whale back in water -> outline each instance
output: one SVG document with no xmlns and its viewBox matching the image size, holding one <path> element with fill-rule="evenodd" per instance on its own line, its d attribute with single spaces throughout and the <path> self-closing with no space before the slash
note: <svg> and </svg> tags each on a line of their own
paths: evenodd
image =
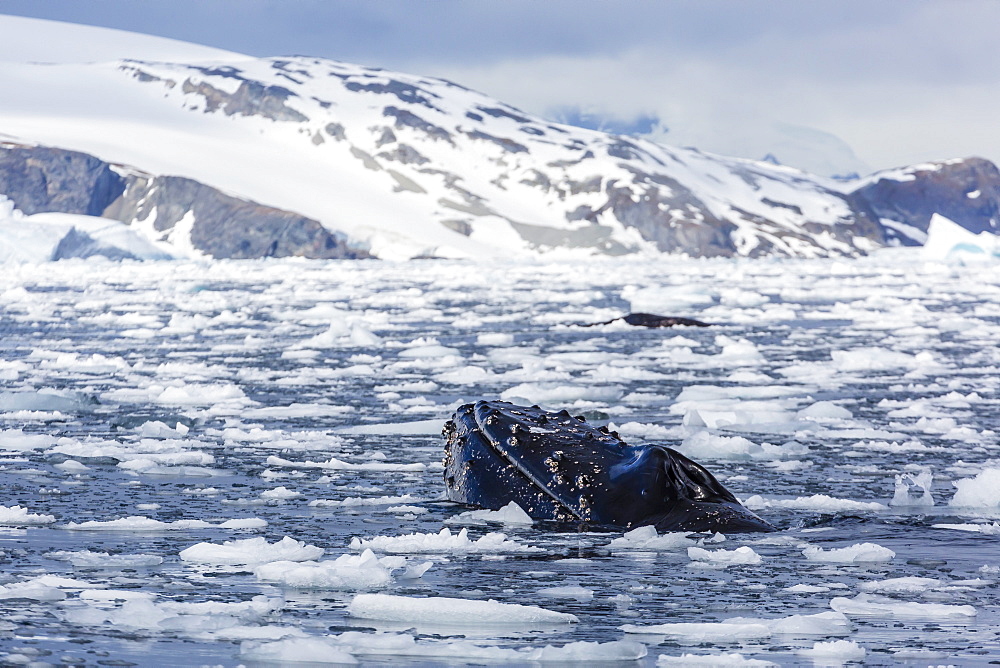
<svg viewBox="0 0 1000 668">
<path fill-rule="evenodd" d="M 449 500 L 496 510 L 514 500 L 533 518 L 577 522 L 628 528 L 654 524 L 659 530 L 742 532 L 775 530 L 772 526 L 747 509 L 706 469 L 667 446 L 629 446 L 613 432 L 594 427 L 565 411 L 556 413 L 497 401 L 482 401 L 461 406 L 443 428 L 446 439 L 445 478 Z"/>
</svg>

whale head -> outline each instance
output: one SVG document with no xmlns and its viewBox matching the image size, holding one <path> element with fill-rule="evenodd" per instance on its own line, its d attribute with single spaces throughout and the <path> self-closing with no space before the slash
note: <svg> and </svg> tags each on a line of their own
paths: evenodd
<svg viewBox="0 0 1000 668">
<path fill-rule="evenodd" d="M 712 531 L 729 532 L 774 531 L 774 527 L 744 507 L 708 470 L 667 446 L 628 446 L 616 433 L 589 425 L 583 418 L 571 416 L 567 411 L 553 412 L 496 401 L 481 401 L 460 407 L 446 424 L 445 481 L 449 500 L 495 510 L 514 500 L 533 518 L 567 521 L 626 528 L 653 525 L 661 531 Z"/>
</svg>

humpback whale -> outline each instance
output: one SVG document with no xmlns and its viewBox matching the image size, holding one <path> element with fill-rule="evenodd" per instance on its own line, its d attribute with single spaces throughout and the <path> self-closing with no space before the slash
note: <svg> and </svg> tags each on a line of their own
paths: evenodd
<svg viewBox="0 0 1000 668">
<path fill-rule="evenodd" d="M 688 326 L 707 327 L 711 324 L 694 319 L 682 317 L 670 316 L 664 316 L 653 314 L 652 313 L 629 313 L 624 316 L 607 321 L 596 323 L 590 323 L 583 326 L 595 326 L 611 324 L 615 322 L 622 321 L 630 325 L 652 328 L 670 327 L 679 326 Z"/>
<path fill-rule="evenodd" d="M 563 410 L 557 413 L 498 401 L 480 401 L 459 407 L 442 431 L 446 440 L 444 477 L 450 501 L 497 510 L 513 500 L 533 518 L 628 529 L 652 524 L 661 531 L 718 531 L 723 533 L 772 531 L 776 528 L 744 507 L 708 470 L 667 446 L 626 444 L 615 431 L 595 427 Z"/>
</svg>

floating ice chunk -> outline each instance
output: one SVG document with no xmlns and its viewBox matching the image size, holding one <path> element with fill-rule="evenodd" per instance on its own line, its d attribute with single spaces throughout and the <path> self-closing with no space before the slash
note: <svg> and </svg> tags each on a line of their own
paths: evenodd
<svg viewBox="0 0 1000 668">
<path fill-rule="evenodd" d="M 797 412 L 798 418 L 822 421 L 835 420 L 846 420 L 854 418 L 852 413 L 847 409 L 828 401 L 819 401 Z"/>
<path fill-rule="evenodd" d="M 895 479 L 894 494 L 888 505 L 895 507 L 929 507 L 934 505 L 934 500 L 932 494 L 933 475 L 931 469 L 925 469 L 918 473 L 910 473 L 896 474 Z M 922 494 L 914 498 L 910 491 L 916 487 Z"/>
<path fill-rule="evenodd" d="M 863 347 L 850 350 L 835 350 L 830 353 L 835 367 L 842 371 L 852 372 L 859 371 L 884 371 L 913 368 L 920 365 L 921 361 L 916 356 L 879 347 Z"/>
<path fill-rule="evenodd" d="M 363 424 L 344 427 L 337 429 L 337 433 L 353 435 L 387 434 L 414 435 L 440 435 L 441 419 L 431 419 L 399 423 Z"/>
<path fill-rule="evenodd" d="M 453 535 L 450 529 L 445 527 L 438 533 L 414 533 L 393 537 L 381 536 L 365 539 L 353 538 L 350 545 L 351 549 L 356 550 L 370 549 L 398 554 L 413 553 L 421 554 L 442 553 L 493 553 L 542 552 L 541 548 L 521 544 L 507 538 L 506 534 L 491 532 L 474 541 L 468 538 L 468 530 L 463 528 L 459 533 Z"/>
<path fill-rule="evenodd" d="M 276 487 L 278 488 L 263 491 L 259 495 L 262 499 L 269 500 L 275 500 L 280 501 L 300 497 L 302 496 L 301 492 L 290 490 L 283 486 Z"/>
<path fill-rule="evenodd" d="M 865 658 L 866 650 L 855 642 L 847 640 L 838 640 L 826 642 L 816 642 L 811 649 L 796 650 L 798 655 L 811 659 L 815 662 L 824 663 L 833 660 L 838 663 L 850 661 L 860 661 Z"/>
<path fill-rule="evenodd" d="M 451 662 L 502 663 L 601 663 L 632 661 L 645 657 L 647 649 L 643 644 L 625 641 L 569 643 L 561 647 L 547 645 L 543 647 L 515 649 L 479 645 L 468 641 L 454 640 L 417 639 L 411 634 L 346 632 L 338 635 L 319 638 L 297 638 L 265 644 L 245 643 L 241 649 L 241 658 L 266 662 L 353 663 L 355 656 L 394 657 Z"/>
<path fill-rule="evenodd" d="M 661 666 L 679 665 L 684 666 L 709 666 L 717 668 L 770 668 L 780 665 L 766 660 L 747 658 L 738 653 L 700 654 L 685 653 L 679 656 L 659 655 L 656 665 Z"/>
<path fill-rule="evenodd" d="M 432 622 L 441 625 L 476 626 L 537 624 L 561 624 L 574 623 L 579 620 L 575 615 L 548 610 L 541 607 L 501 603 L 491 599 L 486 601 L 443 597 L 432 597 L 420 598 L 379 594 L 360 594 L 355 597 L 348 607 L 348 613 L 353 617 L 386 621 L 414 623 Z"/>
<path fill-rule="evenodd" d="M 592 600 L 594 596 L 594 591 L 578 585 L 566 585 L 562 586 L 544 588 L 537 591 L 537 595 L 556 598 L 568 598 L 575 599 L 582 602 Z"/>
<path fill-rule="evenodd" d="M 353 665 L 359 663 L 352 654 L 343 649 L 334 639 L 307 637 L 305 638 L 289 638 L 263 644 L 244 644 L 241 648 L 240 657 L 245 660 L 282 664 L 290 663 L 331 664 Z"/>
<path fill-rule="evenodd" d="M 833 548 L 826 550 L 817 546 L 810 545 L 803 550 L 803 554 L 808 560 L 817 562 L 846 564 L 884 562 L 891 561 L 895 556 L 895 552 L 882 546 L 872 543 L 861 543 L 841 548 Z"/>
<path fill-rule="evenodd" d="M 111 554 L 104 552 L 94 552 L 87 550 L 81 551 L 59 551 L 49 552 L 44 555 L 48 558 L 66 561 L 78 568 L 105 569 L 139 568 L 159 565 L 163 563 L 163 558 L 157 555 L 147 554 Z"/>
<path fill-rule="evenodd" d="M 724 622 L 682 623 L 684 622 L 642 626 L 629 624 L 618 627 L 626 633 L 654 635 L 667 635 L 678 642 L 691 645 L 705 643 L 739 643 L 748 640 L 768 638 L 773 634 L 766 624 L 760 623 L 732 624 Z"/>
<path fill-rule="evenodd" d="M 821 493 L 807 497 L 801 497 L 794 499 L 765 499 L 759 495 L 754 495 L 744 500 L 743 505 L 752 510 L 757 510 L 767 508 L 783 508 L 823 512 L 883 511 L 888 509 L 886 505 L 876 502 L 865 502 L 835 498 Z"/>
<path fill-rule="evenodd" d="M 934 578 L 916 577 L 900 577 L 877 581 L 860 583 L 858 587 L 862 592 L 894 594 L 905 593 L 920 593 L 944 585 L 942 581 Z"/>
<path fill-rule="evenodd" d="M 333 457 L 324 462 L 304 461 L 294 461 L 271 455 L 267 458 L 266 465 L 287 468 L 316 468 L 330 470 L 377 471 L 424 471 L 427 467 L 422 463 L 393 463 L 376 461 L 372 462 L 357 463 L 344 461 Z M 440 425 L 440 421 L 436 422 Z"/>
<path fill-rule="evenodd" d="M 510 525 L 532 525 L 534 521 L 516 502 L 512 501 L 505 506 L 498 510 L 479 510 L 463 512 L 456 516 L 447 519 L 445 523 L 454 524 L 472 523 L 470 524 L 495 523 Z"/>
<path fill-rule="evenodd" d="M 75 531 L 121 531 L 138 532 L 199 529 L 212 526 L 209 522 L 202 520 L 179 520 L 172 522 L 165 522 L 142 516 L 128 516 L 128 517 L 105 521 L 92 520 L 78 523 L 72 522 L 65 524 L 62 528 Z"/>
<path fill-rule="evenodd" d="M 55 444 L 57 440 L 56 438 L 45 434 L 25 434 L 20 428 L 12 429 L 0 430 L 0 450 L 16 452 L 25 452 L 47 448 Z"/>
<path fill-rule="evenodd" d="M 1000 507 L 1000 468 L 986 468 L 973 478 L 962 479 L 952 482 L 957 490 L 948 504 L 953 507 L 972 508 L 995 508 Z"/>
<path fill-rule="evenodd" d="M 610 550 L 649 550 L 653 551 L 681 549 L 697 545 L 696 541 L 688 537 L 685 532 L 670 532 L 659 536 L 655 527 L 650 525 L 637 528 L 625 533 L 620 537 L 612 540 L 607 546 Z"/>
<path fill-rule="evenodd" d="M 711 359 L 715 362 L 720 362 L 727 366 L 754 366 L 762 364 L 766 361 L 753 342 L 745 339 L 733 339 L 727 336 L 721 335 L 716 337 L 715 342 L 723 350 Z"/>
<path fill-rule="evenodd" d="M 66 598 L 66 594 L 60 588 L 31 581 L 26 582 L 0 585 L 0 600 L 24 599 L 47 602 L 56 601 L 60 601 Z"/>
<path fill-rule="evenodd" d="M 984 231 L 977 234 L 966 229 L 944 216 L 936 213 L 931 216 L 928 227 L 926 240 L 921 250 L 923 255 L 929 259 L 936 260 L 983 261 L 1000 256 L 1000 236 Z"/>
<path fill-rule="evenodd" d="M 89 626 L 109 625 L 115 628 L 142 629 L 186 635 L 199 635 L 211 631 L 238 626 L 247 621 L 256 621 L 281 608 L 284 603 L 279 599 L 272 599 L 265 596 L 256 596 L 249 601 L 235 602 L 208 601 L 195 603 L 170 601 L 156 602 L 152 593 L 125 591 L 107 593 L 92 600 L 85 600 L 86 605 L 82 607 L 67 607 L 61 615 L 71 623 Z M 120 606 L 107 607 L 109 602 L 122 599 L 126 601 Z"/>
<path fill-rule="evenodd" d="M 394 496 L 366 497 L 349 497 L 342 500 L 316 499 L 307 503 L 311 507 L 349 507 L 370 506 L 389 505 L 403 503 L 411 503 L 420 502 L 425 500 L 409 494 Z"/>
<path fill-rule="evenodd" d="M 485 346 L 508 346 L 512 344 L 514 340 L 513 335 L 508 333 L 495 332 L 479 333 L 476 340 L 477 344 Z"/>
<path fill-rule="evenodd" d="M 760 446 L 741 436 L 727 436 L 715 435 L 703 430 L 698 432 L 684 440 L 678 449 L 686 455 L 696 459 L 749 459 L 762 451 Z"/>
<path fill-rule="evenodd" d="M 687 549 L 689 558 L 696 562 L 707 562 L 714 565 L 724 566 L 735 565 L 753 565 L 762 563 L 762 557 L 747 545 L 731 550 L 720 549 L 712 550 L 692 546 Z"/>
<path fill-rule="evenodd" d="M 518 398 L 533 403 L 548 405 L 565 405 L 580 401 L 606 402 L 613 402 L 619 399 L 624 392 L 620 386 L 605 386 L 593 384 L 576 385 L 560 383 L 522 383 L 506 390 L 501 393 L 501 399 L 508 401 Z"/>
<path fill-rule="evenodd" d="M 976 609 L 970 605 L 951 605 L 932 603 L 903 602 L 895 599 L 863 593 L 853 598 L 839 597 L 832 599 L 830 604 L 833 609 L 850 616 L 889 618 L 925 618 L 930 619 L 964 617 L 972 617 L 977 615 Z"/>
<path fill-rule="evenodd" d="M 17 411 L 57 411 L 65 413 L 76 412 L 84 408 L 92 406 L 96 403 L 93 397 L 68 390 L 58 390 L 50 388 L 44 388 L 37 391 L 24 391 L 0 392 L 0 411 L 6 412 Z"/>
<path fill-rule="evenodd" d="M 990 524 L 933 524 L 932 528 L 946 529 L 973 532 L 977 532 L 989 535 L 1000 535 L 1000 524 L 994 522 Z"/>
<path fill-rule="evenodd" d="M 53 466 L 69 474 L 76 474 L 91 470 L 91 468 L 76 460 L 69 459 Z"/>
<path fill-rule="evenodd" d="M 402 565 L 393 560 L 404 559 L 399 557 L 384 557 L 379 560 L 371 550 L 365 550 L 361 555 L 342 555 L 335 560 L 319 562 L 309 561 L 302 563 L 291 561 L 275 561 L 257 567 L 254 572 L 258 579 L 297 588 L 351 590 L 380 588 L 392 583 L 392 570 Z"/>
<path fill-rule="evenodd" d="M 773 635 L 781 635 L 802 637 L 815 636 L 841 636 L 850 634 L 850 623 L 848 618 L 840 612 L 830 611 L 811 615 L 799 615 L 770 619 L 734 617 L 721 622 L 701 623 L 672 623 L 647 626 L 628 625 L 620 627 L 628 633 L 637 633 L 667 635 L 687 644 L 695 644 L 703 642 L 741 642 L 745 640 L 769 638 Z"/>
<path fill-rule="evenodd" d="M 209 543 L 199 543 L 183 550 L 178 554 L 182 560 L 194 563 L 222 565 L 235 565 L 258 564 L 277 561 L 310 561 L 322 556 L 325 550 L 285 536 L 280 542 L 268 543 L 264 537 L 227 541 L 220 545 Z"/>
<path fill-rule="evenodd" d="M 51 515 L 29 513 L 27 509 L 19 505 L 8 507 L 0 505 L 0 526 L 34 526 L 48 524 L 55 522 L 55 517 Z"/>
<path fill-rule="evenodd" d="M 292 419 L 312 417 L 326 417 L 343 415 L 354 411 L 353 406 L 339 406 L 324 404 L 293 403 L 287 406 L 276 406 L 248 409 L 242 412 L 242 416 L 248 419 Z"/>
<path fill-rule="evenodd" d="M 245 404 L 249 402 L 241 389 L 235 385 L 228 383 L 216 383 L 202 384 L 192 383 L 178 387 L 167 387 L 151 400 L 160 404 L 174 405 L 214 405 L 228 401 L 235 401 L 241 404 Z"/>
</svg>

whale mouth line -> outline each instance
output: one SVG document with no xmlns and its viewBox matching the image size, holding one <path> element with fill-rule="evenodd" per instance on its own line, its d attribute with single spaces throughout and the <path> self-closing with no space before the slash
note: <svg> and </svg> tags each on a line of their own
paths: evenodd
<svg viewBox="0 0 1000 668">
<path fill-rule="evenodd" d="M 445 426 L 445 478 L 449 500 L 495 510 L 515 501 L 533 518 L 629 528 L 651 524 L 662 530 L 714 531 L 774 531 L 774 527 L 750 511 L 706 469 L 671 448 L 661 445 L 628 445 L 616 432 L 589 424 L 582 416 L 573 417 L 568 411 L 550 412 L 536 406 L 526 407 L 499 401 L 479 401 L 459 407 Z"/>
</svg>

